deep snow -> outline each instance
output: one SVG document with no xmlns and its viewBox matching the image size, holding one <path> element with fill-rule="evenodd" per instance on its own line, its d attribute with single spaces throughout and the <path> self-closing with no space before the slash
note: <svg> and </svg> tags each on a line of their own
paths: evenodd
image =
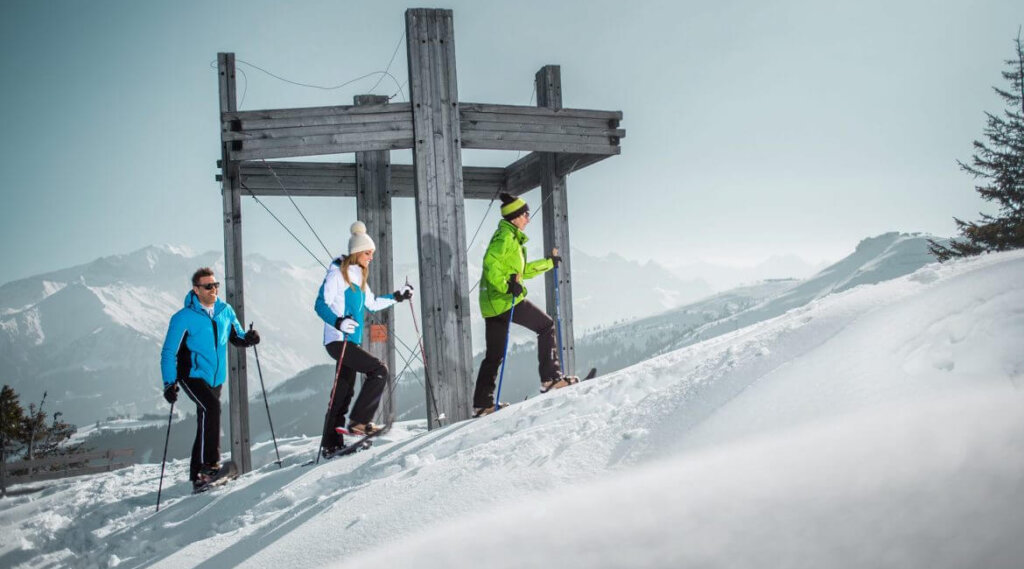
<svg viewBox="0 0 1024 569">
<path fill-rule="evenodd" d="M 269 442 L 253 450 L 259 469 L 224 488 L 202 496 L 188 496 L 184 460 L 170 462 L 161 512 L 154 513 L 159 466 L 141 465 L 110 474 L 48 483 L 45 491 L 0 500 L 0 567 L 206 567 L 247 566 L 526 567 L 560 563 L 583 567 L 1018 567 L 1024 551 L 1024 396 L 1024 251 L 923 268 L 909 276 L 833 294 L 779 316 L 562 391 L 530 399 L 486 418 L 423 433 L 422 424 L 403 424 L 370 451 L 310 468 L 298 466 L 315 453 L 315 439 L 282 440 L 285 468 L 277 469 Z"/>
</svg>

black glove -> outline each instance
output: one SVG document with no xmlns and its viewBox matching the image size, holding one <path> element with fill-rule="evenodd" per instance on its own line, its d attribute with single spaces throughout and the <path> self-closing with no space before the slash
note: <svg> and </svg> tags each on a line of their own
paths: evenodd
<svg viewBox="0 0 1024 569">
<path fill-rule="evenodd" d="M 405 284 L 398 290 L 393 293 L 393 297 L 396 302 L 401 302 L 405 300 L 410 300 L 413 295 L 413 287 L 409 284 Z"/>
<path fill-rule="evenodd" d="M 249 347 L 257 345 L 260 341 L 260 336 L 256 330 L 250 328 L 246 333 L 244 337 L 245 347 Z"/>
<path fill-rule="evenodd" d="M 175 383 L 171 384 L 166 384 L 164 388 L 163 396 L 167 402 L 173 405 L 177 399 L 177 394 L 179 389 L 178 384 Z"/>
<path fill-rule="evenodd" d="M 555 267 L 558 267 L 562 261 L 562 258 L 558 255 L 552 255 L 550 258 L 552 261 Z"/>
<path fill-rule="evenodd" d="M 523 288 L 521 284 L 516 280 L 516 275 L 514 275 L 509 278 L 508 285 L 508 293 L 514 297 L 518 297 L 523 292 Z"/>
</svg>

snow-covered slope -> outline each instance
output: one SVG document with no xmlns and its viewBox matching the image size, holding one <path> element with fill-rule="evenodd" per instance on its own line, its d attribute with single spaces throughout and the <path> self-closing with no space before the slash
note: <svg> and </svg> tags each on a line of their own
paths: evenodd
<svg viewBox="0 0 1024 569">
<path fill-rule="evenodd" d="M 184 459 L 170 463 L 162 512 L 153 514 L 159 467 L 143 464 L 120 472 L 48 484 L 46 491 L 0 501 L 0 560 L 5 566 L 258 567 L 308 566 L 467 567 L 527 567 L 556 564 L 597 567 L 1017 567 L 1024 550 L 1020 504 L 1024 503 L 1024 316 L 1024 251 L 923 268 L 907 276 L 826 296 L 775 318 L 701 342 L 578 386 L 528 400 L 486 418 L 418 434 L 414 427 L 391 435 L 369 451 L 307 469 L 298 465 L 315 453 L 315 439 L 282 441 L 285 468 L 272 465 L 273 449 L 265 443 L 254 451 L 259 470 L 212 494 L 188 497 Z"/>
</svg>

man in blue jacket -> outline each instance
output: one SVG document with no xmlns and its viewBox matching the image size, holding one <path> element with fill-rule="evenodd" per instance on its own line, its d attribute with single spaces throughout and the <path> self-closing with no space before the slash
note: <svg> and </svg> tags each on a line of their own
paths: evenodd
<svg viewBox="0 0 1024 569">
<path fill-rule="evenodd" d="M 184 307 L 171 317 L 161 354 L 161 366 L 164 398 L 172 405 L 176 401 L 180 383 L 186 394 L 197 405 L 197 431 L 191 457 L 190 479 L 196 489 L 201 488 L 218 474 L 220 451 L 220 419 L 221 413 L 220 394 L 227 375 L 227 342 L 242 348 L 257 345 L 261 339 L 255 330 L 245 332 L 232 307 L 218 298 L 219 285 L 212 269 L 203 266 L 192 275 L 192 290 L 185 296 Z"/>
</svg>

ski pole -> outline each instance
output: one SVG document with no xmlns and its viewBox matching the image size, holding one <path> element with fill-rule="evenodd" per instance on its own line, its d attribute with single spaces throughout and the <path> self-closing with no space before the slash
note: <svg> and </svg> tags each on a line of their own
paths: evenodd
<svg viewBox="0 0 1024 569">
<path fill-rule="evenodd" d="M 554 286 L 554 291 L 556 310 L 557 342 L 560 366 L 564 366 L 565 362 L 563 346 L 562 333 L 559 289 L 558 266 L 556 263 L 553 268 Z M 553 248 L 552 251 L 553 256 L 558 256 L 558 248 Z"/>
<path fill-rule="evenodd" d="M 500 395 L 503 378 L 503 374 L 507 360 L 507 353 L 510 340 L 511 328 L 513 320 L 515 303 L 515 295 L 511 298 L 513 303 L 509 313 L 509 321 L 505 344 L 503 352 L 502 362 L 499 377 L 495 399 L 495 403 L 494 410 L 497 411 L 500 409 Z"/>
<path fill-rule="evenodd" d="M 174 403 L 172 401 L 168 421 L 167 430 L 165 440 L 165 447 L 161 467 L 160 481 L 158 487 L 158 494 L 156 506 L 156 511 L 159 512 L 162 489 L 162 483 L 164 475 L 167 453 L 169 444 L 169 438 L 174 407 Z"/>
<path fill-rule="evenodd" d="M 331 409 L 332 409 L 343 360 L 347 346 L 347 336 L 343 334 L 344 341 L 338 361 L 329 403 L 325 416 L 323 432 L 327 431 L 330 414 Z M 321 438 L 321 443 L 318 449 L 314 464 L 318 464 L 323 447 L 323 434 Z"/>
<path fill-rule="evenodd" d="M 444 414 L 439 414 L 436 401 L 428 374 L 422 335 L 419 330 L 418 324 L 415 315 L 411 300 L 409 304 L 415 331 L 418 337 L 420 352 L 423 363 L 424 377 L 426 381 L 426 387 L 435 411 L 435 421 L 439 423 L 446 418 Z M 406 278 L 406 284 L 409 284 L 407 276 Z"/>
<path fill-rule="evenodd" d="M 277 459 L 276 463 L 280 468 L 282 465 L 279 453 L 271 417 L 270 410 L 264 383 L 257 349 L 255 345 L 253 347 L 259 377 L 267 414 L 273 442 Z M 253 324 L 251 321 L 249 330 L 253 331 Z"/>
</svg>

